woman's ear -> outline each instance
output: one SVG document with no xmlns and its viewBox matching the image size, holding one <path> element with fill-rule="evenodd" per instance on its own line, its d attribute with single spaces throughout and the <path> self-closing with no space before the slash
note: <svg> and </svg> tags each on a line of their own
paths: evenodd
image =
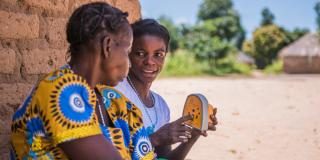
<svg viewBox="0 0 320 160">
<path fill-rule="evenodd" d="M 102 56 L 106 58 L 108 57 L 111 51 L 111 38 L 109 36 L 105 36 L 102 41 Z"/>
</svg>

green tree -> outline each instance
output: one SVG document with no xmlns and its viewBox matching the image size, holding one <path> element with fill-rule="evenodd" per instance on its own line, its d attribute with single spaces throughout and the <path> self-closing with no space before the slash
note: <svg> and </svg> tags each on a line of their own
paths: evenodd
<svg viewBox="0 0 320 160">
<path fill-rule="evenodd" d="M 241 27 L 240 17 L 236 10 L 234 10 L 232 1 L 230 0 L 204 0 L 200 7 L 198 14 L 198 21 L 204 23 L 205 23 L 206 26 L 211 25 L 216 28 L 216 31 L 215 31 L 211 34 L 217 36 L 221 39 L 226 40 L 230 42 L 235 46 L 240 49 L 243 41 L 245 38 L 245 32 L 242 26 Z M 205 22 L 208 21 L 210 22 Z"/>
<path fill-rule="evenodd" d="M 221 39 L 217 36 L 211 36 L 209 31 L 203 29 L 202 26 L 196 26 L 198 27 L 194 28 L 192 32 L 188 34 L 186 38 L 188 39 L 192 39 L 188 44 L 188 48 L 194 53 L 197 59 L 202 60 L 208 61 L 211 67 L 215 66 L 217 60 L 222 58 L 226 56 L 228 53 L 234 49 L 234 46 L 230 45 L 231 44 L 226 41 L 222 39 Z"/>
<path fill-rule="evenodd" d="M 291 43 L 295 41 L 306 34 L 310 32 L 309 29 L 305 28 L 296 28 L 292 31 L 287 31 L 287 34 L 289 38 L 290 42 Z"/>
<path fill-rule="evenodd" d="M 233 5 L 231 0 L 204 0 L 200 7 L 198 14 L 198 22 L 195 26 L 184 29 L 182 33 L 186 36 L 186 41 L 185 46 L 189 49 L 195 54 L 197 59 L 204 60 L 208 61 L 212 68 L 216 65 L 217 60 L 224 58 L 228 53 L 233 52 L 236 48 L 240 49 L 243 41 L 245 37 L 245 32 L 241 25 L 240 21 L 240 17 L 237 12 L 233 9 Z"/>
<path fill-rule="evenodd" d="M 204 0 L 204 2 L 200 5 L 200 9 L 198 13 L 198 19 L 203 21 L 209 19 L 213 19 L 219 17 L 227 16 L 228 15 L 233 14 L 234 10 L 232 9 L 233 5 L 231 0 Z"/>
<path fill-rule="evenodd" d="M 275 17 L 273 13 L 267 8 L 264 8 L 261 13 L 262 17 L 261 26 L 264 26 L 274 24 L 274 21 Z"/>
<path fill-rule="evenodd" d="M 160 23 L 161 24 L 165 26 L 168 30 L 170 34 L 170 39 L 171 37 L 169 44 L 169 50 L 172 54 L 179 48 L 180 48 L 179 42 L 182 38 L 181 34 L 181 30 L 179 26 L 175 25 L 171 19 L 167 17 L 162 15 L 158 19 Z"/>
<path fill-rule="evenodd" d="M 281 49 L 285 46 L 290 42 L 290 40 L 285 31 L 285 30 L 273 24 L 274 25 L 271 25 L 263 26 L 255 30 L 252 41 L 246 41 L 243 45 L 243 51 L 250 55 L 254 57 L 258 69 L 263 69 L 268 65 L 272 64 L 273 62 L 276 58 L 280 49 Z"/>
</svg>

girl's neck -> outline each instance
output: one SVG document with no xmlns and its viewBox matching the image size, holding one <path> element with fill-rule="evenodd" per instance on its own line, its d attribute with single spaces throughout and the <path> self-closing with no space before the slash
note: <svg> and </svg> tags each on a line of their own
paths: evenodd
<svg viewBox="0 0 320 160">
<path fill-rule="evenodd" d="M 130 74 L 128 76 L 129 82 L 130 80 L 132 84 L 134 88 L 135 88 L 139 95 L 143 100 L 144 101 L 148 101 L 150 99 L 151 95 L 151 90 L 150 92 L 151 84 L 153 83 L 147 83 L 142 81 L 133 74 L 128 73 Z"/>
</svg>

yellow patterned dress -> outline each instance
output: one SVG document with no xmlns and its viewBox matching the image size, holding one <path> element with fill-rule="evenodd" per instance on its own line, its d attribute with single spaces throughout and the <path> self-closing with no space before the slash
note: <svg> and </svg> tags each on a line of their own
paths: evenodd
<svg viewBox="0 0 320 160">
<path fill-rule="evenodd" d="M 155 155 L 146 130 L 143 124 L 141 111 L 122 94 L 113 88 L 102 85 L 97 85 L 97 88 L 103 97 L 104 103 L 108 114 L 110 118 L 114 125 L 114 127 L 105 127 L 101 126 L 104 134 L 116 147 L 122 155 L 127 155 L 132 157 L 130 158 L 134 160 L 145 159 L 154 159 Z M 126 156 L 125 157 L 127 159 L 131 159 Z"/>
<path fill-rule="evenodd" d="M 135 109 L 127 109 L 123 107 L 132 107 L 123 98 L 119 99 L 113 99 L 109 92 L 109 97 L 104 98 L 105 103 L 109 104 L 108 113 L 114 124 L 114 128 L 107 128 L 99 124 L 95 112 L 97 98 L 94 92 L 89 86 L 83 78 L 73 73 L 69 66 L 67 65 L 57 70 L 50 73 L 34 87 L 29 95 L 13 116 L 11 131 L 12 129 L 10 155 L 11 159 L 68 159 L 61 149 L 57 145 L 64 142 L 94 135 L 102 134 L 114 144 L 124 159 L 151 159 L 155 156 L 149 139 L 144 137 L 144 128 L 140 122 L 141 113 Z M 106 94 L 105 87 L 101 86 L 100 91 Z M 114 95 L 118 95 L 116 91 Z M 126 106 L 121 105 L 126 103 Z"/>
</svg>

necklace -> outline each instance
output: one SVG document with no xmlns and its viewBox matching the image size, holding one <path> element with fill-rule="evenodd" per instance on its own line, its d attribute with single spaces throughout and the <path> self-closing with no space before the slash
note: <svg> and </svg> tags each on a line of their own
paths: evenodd
<svg viewBox="0 0 320 160">
<path fill-rule="evenodd" d="M 103 127 L 107 127 L 106 126 L 104 119 L 104 115 L 103 117 L 101 106 L 98 99 L 98 95 L 97 97 L 97 102 L 100 115 L 100 116 L 102 123 Z"/>
<path fill-rule="evenodd" d="M 149 113 L 147 109 L 147 107 L 140 96 L 140 95 L 137 91 L 132 82 L 132 81 L 128 75 L 127 79 L 129 83 L 129 84 L 134 91 L 137 96 L 139 100 L 143 105 L 143 107 L 145 111 L 146 112 L 149 119 L 152 125 L 151 127 L 151 131 L 149 132 L 153 132 L 155 128 L 155 126 L 158 122 L 158 118 L 157 111 L 155 105 L 155 99 L 152 93 L 153 92 L 150 92 L 152 101 L 153 101 L 153 104 L 155 112 L 156 120 L 154 124 Z M 147 133 L 150 134 L 152 133 Z"/>
</svg>

